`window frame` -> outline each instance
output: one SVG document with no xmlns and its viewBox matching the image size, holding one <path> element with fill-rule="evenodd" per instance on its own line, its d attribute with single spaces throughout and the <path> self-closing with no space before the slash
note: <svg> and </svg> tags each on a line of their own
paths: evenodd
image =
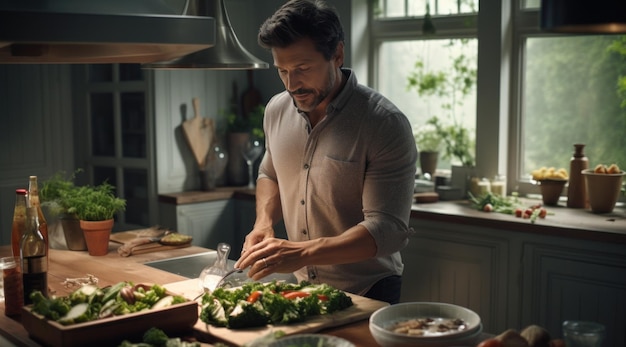
<svg viewBox="0 0 626 347">
<path fill-rule="evenodd" d="M 370 35 L 369 45 L 368 84 L 377 89 L 378 83 L 378 52 L 382 42 L 398 40 L 418 40 L 460 38 L 478 38 L 478 64 L 476 128 L 476 174 L 482 177 L 492 177 L 498 174 L 506 174 L 508 194 L 515 191 L 522 195 L 539 194 L 539 188 L 529 181 L 527 176 L 519 173 L 523 157 L 523 104 L 523 88 L 525 40 L 529 37 L 546 37 L 559 35 L 542 32 L 539 26 L 540 12 L 538 8 L 530 9 L 523 9 L 524 0 L 478 0 L 478 14 L 466 14 L 443 16 L 433 15 L 432 20 L 437 30 L 436 34 L 425 36 L 421 31 L 424 17 L 386 18 L 374 18 L 371 0 L 368 12 L 369 31 Z M 467 20 L 474 20 L 474 25 L 468 27 Z"/>
</svg>

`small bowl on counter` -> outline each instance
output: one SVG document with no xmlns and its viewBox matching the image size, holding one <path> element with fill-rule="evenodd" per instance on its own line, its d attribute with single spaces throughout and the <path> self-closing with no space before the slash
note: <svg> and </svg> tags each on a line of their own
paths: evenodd
<svg viewBox="0 0 626 347">
<path fill-rule="evenodd" d="M 585 180 L 589 204 L 590 208 L 593 213 L 609 213 L 613 211 L 620 194 L 623 176 L 626 175 L 626 172 L 622 171 L 618 173 L 597 173 L 590 169 L 588 169 L 581 172 Z"/>
<path fill-rule="evenodd" d="M 436 347 L 474 345 L 482 332 L 482 324 L 479 315 L 469 309 L 448 303 L 428 302 L 407 302 L 384 307 L 374 312 L 371 316 L 369 322 L 370 332 L 378 344 L 383 347 L 407 347 L 411 346 Z M 420 324 L 426 320 L 430 322 L 421 327 L 413 327 L 408 330 L 404 328 L 398 329 L 400 325 L 410 324 L 414 326 L 416 322 Z M 437 327 L 442 324 L 450 328 L 445 330 Z"/>
</svg>

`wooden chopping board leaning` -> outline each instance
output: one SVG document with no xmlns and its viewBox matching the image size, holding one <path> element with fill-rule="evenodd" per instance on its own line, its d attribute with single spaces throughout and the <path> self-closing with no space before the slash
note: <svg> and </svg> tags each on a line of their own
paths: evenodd
<svg viewBox="0 0 626 347">
<path fill-rule="evenodd" d="M 199 109 L 199 100 L 197 97 L 192 99 L 194 112 L 194 117 L 183 122 L 183 132 L 196 160 L 200 170 L 203 171 L 206 165 L 207 156 L 214 140 L 214 124 L 212 119 L 201 117 Z"/>
</svg>

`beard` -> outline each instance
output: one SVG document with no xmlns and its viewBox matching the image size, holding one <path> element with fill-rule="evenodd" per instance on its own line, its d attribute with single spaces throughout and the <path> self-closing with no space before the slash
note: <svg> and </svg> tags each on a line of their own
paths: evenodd
<svg viewBox="0 0 626 347">
<path fill-rule="evenodd" d="M 289 93 L 291 96 L 294 104 L 300 112 L 311 112 L 325 100 L 329 96 L 333 89 L 336 76 L 335 70 L 329 68 L 328 78 L 323 89 L 315 89 L 301 88 Z"/>
</svg>

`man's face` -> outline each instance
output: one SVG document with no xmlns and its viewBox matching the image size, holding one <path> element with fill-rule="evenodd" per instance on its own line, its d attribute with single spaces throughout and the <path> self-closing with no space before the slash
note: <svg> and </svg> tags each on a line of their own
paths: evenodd
<svg viewBox="0 0 626 347">
<path fill-rule="evenodd" d="M 309 39 L 305 38 L 285 48 L 273 48 L 272 53 L 279 75 L 286 89 L 290 94 L 297 108 L 302 111 L 309 113 L 314 111 L 323 112 L 341 83 L 341 75 L 339 68 L 343 63 L 343 44 L 340 43 L 336 54 L 328 62 L 321 53 L 316 50 L 313 42 Z"/>
</svg>

